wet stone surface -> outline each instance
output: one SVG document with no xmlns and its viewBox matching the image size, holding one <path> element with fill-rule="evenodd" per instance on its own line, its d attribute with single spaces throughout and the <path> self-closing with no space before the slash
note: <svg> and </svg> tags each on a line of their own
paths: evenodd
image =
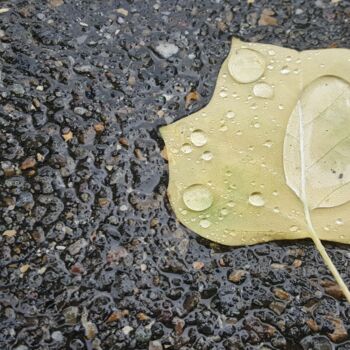
<svg viewBox="0 0 350 350">
<path fill-rule="evenodd" d="M 116 1 L 24 0 L 0 2 L 0 287 L 0 349 L 175 349 L 187 350 L 286 349 L 350 349 L 350 306 L 343 300 L 321 258 L 309 241 L 272 243 L 240 248 L 224 248 L 201 239 L 177 223 L 166 197 L 168 169 L 158 128 L 203 107 L 211 97 L 220 65 L 228 53 L 232 34 L 246 41 L 259 41 L 300 49 L 328 47 L 350 47 L 350 1 L 257 1 L 249 6 L 247 1 Z M 328 251 L 349 286 L 349 248 L 327 243 Z"/>
</svg>

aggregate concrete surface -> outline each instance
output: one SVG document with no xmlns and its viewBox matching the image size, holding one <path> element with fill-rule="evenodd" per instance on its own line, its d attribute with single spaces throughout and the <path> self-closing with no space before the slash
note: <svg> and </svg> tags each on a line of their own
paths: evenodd
<svg viewBox="0 0 350 350">
<path fill-rule="evenodd" d="M 150 349 L 212 350 L 261 349 L 350 349 L 350 309 L 311 241 L 276 242 L 248 247 L 228 248 L 203 240 L 178 223 L 166 196 L 168 169 L 158 128 L 201 108 L 209 102 L 220 66 L 228 53 L 232 35 L 243 40 L 277 44 L 301 50 L 326 47 L 350 47 L 350 1 L 312 0 L 308 1 L 136 0 L 123 1 L 97 0 L 0 1 L 0 320 L 0 349 Z M 346 246 L 328 243 L 326 247 L 346 282 L 350 286 L 350 249 Z"/>
</svg>

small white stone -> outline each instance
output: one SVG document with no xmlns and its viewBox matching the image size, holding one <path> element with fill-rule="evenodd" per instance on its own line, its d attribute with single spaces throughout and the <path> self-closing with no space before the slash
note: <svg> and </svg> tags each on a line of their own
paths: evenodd
<svg viewBox="0 0 350 350">
<path fill-rule="evenodd" d="M 129 334 L 133 329 L 133 328 L 129 326 L 125 326 L 122 330 L 125 335 L 129 335 Z"/>
<path fill-rule="evenodd" d="M 51 335 L 52 339 L 58 342 L 64 341 L 63 340 L 64 338 L 62 332 L 58 331 L 54 331 Z"/>
<path fill-rule="evenodd" d="M 156 48 L 155 48 L 158 53 L 164 58 L 169 58 L 174 55 L 178 53 L 179 49 L 176 45 L 171 43 L 165 42 L 160 42 Z"/>
<path fill-rule="evenodd" d="M 124 16 L 128 16 L 128 10 L 127 10 L 123 8 L 119 8 L 115 11 L 118 13 Z"/>
</svg>

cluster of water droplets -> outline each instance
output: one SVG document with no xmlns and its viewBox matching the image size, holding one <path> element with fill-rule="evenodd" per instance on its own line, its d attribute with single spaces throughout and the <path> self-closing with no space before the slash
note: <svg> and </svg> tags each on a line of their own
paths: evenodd
<svg viewBox="0 0 350 350">
<path fill-rule="evenodd" d="M 250 90 L 246 100 L 241 103 L 248 103 L 251 110 L 266 109 L 271 101 L 275 96 L 275 85 L 269 82 L 265 72 L 274 70 L 280 73 L 282 79 L 286 76 L 300 73 L 298 65 L 301 61 L 299 57 L 295 59 L 291 56 L 286 56 L 283 63 L 275 57 L 276 52 L 269 48 L 266 57 L 256 50 L 245 47 L 234 51 L 228 59 L 228 72 L 237 84 L 246 84 Z M 197 219 L 191 219 L 197 222 L 200 227 L 206 229 L 211 227 L 213 223 L 223 220 L 231 215 L 242 215 L 237 212 L 237 205 L 235 199 L 236 185 L 232 184 L 229 179 L 233 174 L 231 170 L 227 170 L 223 181 L 228 194 L 218 195 L 209 182 L 205 184 L 193 184 L 183 190 L 183 202 L 186 207 L 183 212 L 191 211 L 198 213 Z M 207 132 L 201 129 L 196 129 L 191 131 L 187 142 L 181 146 L 181 151 L 185 156 L 200 148 L 204 148 L 197 161 L 202 161 L 207 164 L 214 158 L 213 153 L 207 149 L 208 143 L 208 137 Z M 262 190 L 252 186 L 253 190 L 247 195 L 246 202 L 255 212 L 257 216 L 263 215 L 261 209 L 266 206 L 267 202 Z M 235 110 L 229 109 L 219 120 L 218 130 L 226 133 L 229 129 L 228 124 L 232 123 L 236 126 L 231 136 L 240 136 L 244 133 L 239 128 Z M 239 101 L 242 97 L 224 84 L 219 88 L 218 95 L 226 104 L 229 99 Z M 275 132 L 277 128 L 281 126 L 277 118 L 278 112 L 285 109 L 284 104 L 276 104 L 276 117 L 272 116 L 271 121 L 275 126 L 271 128 L 271 132 Z M 263 127 L 257 113 L 252 118 L 250 127 L 257 129 Z M 274 147 L 274 142 L 270 139 L 261 142 L 261 147 L 268 150 Z M 281 210 L 271 198 L 271 211 L 276 214 L 280 214 Z M 293 233 L 301 233 L 301 227 L 292 224 L 288 230 Z M 263 158 L 260 165 L 273 175 L 277 175 L 275 171 L 269 170 Z M 244 155 L 244 151 L 238 152 L 242 154 L 242 164 L 246 156 L 248 162 L 252 163 L 253 158 Z M 290 213 L 288 219 L 295 220 L 300 213 Z M 248 147 L 248 152 L 255 152 L 257 147 L 255 144 Z M 233 236 L 237 234 L 225 228 L 225 235 Z M 337 219 L 335 223 L 338 226 L 344 225 L 342 219 Z M 222 77 L 225 82 L 228 76 L 225 72 Z M 271 194 L 277 196 L 277 190 Z M 215 209 L 207 211 L 213 207 Z"/>
</svg>

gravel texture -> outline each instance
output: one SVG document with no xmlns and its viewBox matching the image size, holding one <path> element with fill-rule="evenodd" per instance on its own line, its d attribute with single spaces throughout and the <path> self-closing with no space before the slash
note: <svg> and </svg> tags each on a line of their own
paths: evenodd
<svg viewBox="0 0 350 350">
<path fill-rule="evenodd" d="M 170 207 L 166 195 L 168 169 L 158 128 L 203 107 L 211 97 L 219 68 L 229 50 L 230 38 L 234 35 L 244 40 L 271 43 L 299 49 L 330 47 L 350 47 L 350 1 L 311 0 L 307 1 L 258 1 L 182 0 L 176 1 L 23 0 L 0 2 L 0 349 L 109 349 L 190 350 L 289 349 L 350 350 L 350 306 L 344 301 L 330 274 L 310 241 L 269 243 L 251 247 L 227 248 L 205 241 L 180 225 Z M 346 246 L 327 244 L 327 250 L 350 286 L 350 250 Z"/>
</svg>

